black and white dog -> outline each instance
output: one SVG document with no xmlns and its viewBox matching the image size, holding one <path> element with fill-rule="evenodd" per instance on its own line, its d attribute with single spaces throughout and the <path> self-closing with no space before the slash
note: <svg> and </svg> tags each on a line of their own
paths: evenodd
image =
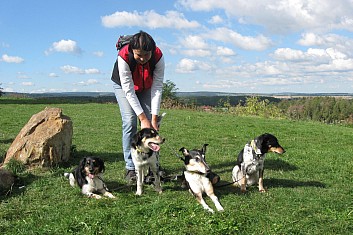
<svg viewBox="0 0 353 235">
<path fill-rule="evenodd" d="M 160 144 L 164 143 L 165 139 L 160 136 L 157 131 L 152 128 L 144 128 L 136 133 L 133 138 L 131 145 L 131 152 L 132 158 L 135 168 L 137 179 L 137 188 L 136 195 L 141 195 L 143 191 L 143 184 L 145 176 L 147 175 L 149 170 L 151 170 L 154 178 L 155 191 L 162 193 L 159 171 L 159 156 Z"/>
<path fill-rule="evenodd" d="M 91 157 L 84 157 L 80 162 L 78 166 L 70 173 L 64 173 L 64 176 L 69 179 L 70 184 L 73 188 L 76 184 L 81 188 L 84 195 L 98 199 L 103 197 L 95 193 L 99 193 L 107 197 L 111 198 L 115 198 L 115 196 L 109 192 L 102 178 L 102 175 L 105 170 L 104 161 L 98 157 L 89 156 Z"/>
<path fill-rule="evenodd" d="M 284 148 L 280 145 L 276 137 L 271 134 L 265 133 L 248 142 L 238 155 L 236 166 L 233 169 L 232 173 L 232 177 L 235 186 L 240 186 L 242 192 L 246 192 L 246 186 L 250 186 L 258 183 L 258 188 L 261 193 L 266 191 L 263 185 L 264 163 L 266 153 L 271 152 L 282 154 L 285 152 Z"/>
<path fill-rule="evenodd" d="M 203 198 L 203 193 L 206 193 L 211 199 L 215 205 L 218 211 L 224 211 L 224 209 L 220 203 L 217 196 L 215 195 L 212 183 L 207 175 L 211 172 L 210 168 L 206 162 L 205 158 L 206 148 L 209 144 L 204 144 L 201 150 L 195 149 L 190 151 L 183 147 L 179 151 L 183 152 L 184 158 L 183 160 L 185 165 L 185 171 L 183 172 L 186 181 L 189 187 L 189 191 L 195 196 L 197 200 L 203 207 L 205 209 L 213 213 L 215 211 L 208 206 Z"/>
</svg>

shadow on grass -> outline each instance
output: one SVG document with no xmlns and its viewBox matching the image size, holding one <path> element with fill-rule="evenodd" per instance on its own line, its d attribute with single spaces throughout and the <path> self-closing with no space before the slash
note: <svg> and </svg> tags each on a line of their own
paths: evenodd
<svg viewBox="0 0 353 235">
<path fill-rule="evenodd" d="M 294 165 L 292 165 L 285 161 L 281 159 L 266 159 L 265 162 L 265 170 L 268 169 L 276 171 L 294 171 L 298 169 L 298 167 Z"/>
<path fill-rule="evenodd" d="M 316 181 L 299 181 L 284 179 L 279 179 L 272 178 L 268 179 L 264 179 L 265 188 L 268 190 L 271 190 L 271 188 L 290 188 L 305 187 L 309 187 L 326 188 L 326 185 L 320 182 Z M 225 195 L 231 194 L 244 195 L 248 195 L 252 193 L 258 193 L 258 189 L 256 185 L 251 186 L 247 188 L 247 192 L 243 193 L 240 191 L 240 187 L 236 187 L 231 184 L 232 182 L 221 181 L 214 187 L 215 189 L 216 195 L 220 196 L 221 197 Z"/>
<path fill-rule="evenodd" d="M 28 173 L 24 175 L 17 176 L 13 186 L 12 187 L 12 188 L 7 190 L 0 193 L 0 202 L 1 202 L 11 197 L 15 196 L 20 195 L 25 192 L 27 186 L 31 184 L 33 182 L 39 179 L 40 177 L 30 173 Z"/>
<path fill-rule="evenodd" d="M 311 187 L 326 188 L 326 185 L 320 182 L 316 181 L 297 181 L 295 180 L 281 179 L 270 178 L 268 179 L 263 180 L 266 181 L 266 185 L 269 187 L 276 188 L 276 187 L 287 188 L 306 187 Z"/>
<path fill-rule="evenodd" d="M 93 153 L 85 151 L 78 151 L 76 152 L 75 152 L 71 155 L 69 160 L 66 162 L 61 163 L 60 166 L 68 168 L 69 167 L 75 167 L 78 165 L 82 158 L 89 156 L 93 156 L 101 158 L 105 163 L 112 163 L 120 161 L 124 161 L 124 158 L 122 153 Z"/>
<path fill-rule="evenodd" d="M 13 142 L 15 140 L 13 139 L 1 139 L 0 142 L 0 144 L 9 144 Z"/>
<path fill-rule="evenodd" d="M 266 159 L 265 162 L 265 172 L 266 170 L 266 169 L 276 171 L 294 171 L 298 169 L 298 167 L 294 165 L 292 165 L 285 161 L 281 159 Z M 236 161 L 232 161 L 231 163 L 225 163 L 217 164 L 213 164 L 211 167 L 214 172 L 218 174 L 227 173 L 231 174 L 232 171 L 235 165 L 236 165 Z"/>
</svg>

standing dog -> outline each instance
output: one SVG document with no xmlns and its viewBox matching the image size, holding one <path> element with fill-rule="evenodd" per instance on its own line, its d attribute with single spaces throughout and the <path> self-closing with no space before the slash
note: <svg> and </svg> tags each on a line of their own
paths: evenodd
<svg viewBox="0 0 353 235">
<path fill-rule="evenodd" d="M 257 137 L 251 141 L 246 144 L 244 148 L 240 152 L 238 156 L 236 165 L 233 169 L 232 173 L 232 177 L 235 186 L 240 186 L 242 192 L 246 192 L 246 186 L 249 186 L 258 183 L 258 187 L 260 192 L 264 192 L 266 191 L 263 185 L 264 163 L 266 153 L 271 152 L 282 154 L 286 151 L 280 145 L 276 137 L 271 134 L 266 133 Z"/>
<path fill-rule="evenodd" d="M 159 156 L 160 144 L 164 143 L 165 140 L 159 135 L 157 131 L 151 128 L 144 128 L 136 133 L 133 138 L 131 145 L 131 153 L 133 162 L 135 166 L 136 173 L 137 179 L 137 188 L 136 195 L 141 195 L 143 191 L 143 184 L 145 175 L 147 174 L 149 169 L 151 170 L 153 175 L 154 179 L 155 190 L 160 193 L 162 192 L 161 183 L 160 181 L 158 160 Z"/>
<path fill-rule="evenodd" d="M 194 149 L 190 151 L 184 148 L 184 147 L 179 150 L 183 153 L 184 157 L 183 162 L 184 160 L 185 168 L 184 175 L 186 180 L 189 187 L 189 191 L 195 196 L 197 200 L 203 207 L 205 209 L 213 213 L 214 211 L 206 203 L 203 198 L 202 194 L 205 192 L 211 199 L 214 203 L 218 211 L 224 211 L 224 210 L 219 201 L 217 196 L 214 193 L 213 185 L 207 175 L 210 171 L 210 167 L 208 165 L 205 160 L 206 146 L 209 144 L 204 144 L 201 150 Z"/>
<path fill-rule="evenodd" d="M 78 166 L 70 173 L 64 173 L 64 176 L 69 179 L 70 184 L 73 188 L 76 184 L 82 189 L 82 193 L 87 196 L 99 199 L 102 197 L 95 192 L 97 192 L 101 194 L 110 198 L 115 198 L 115 196 L 110 193 L 107 188 L 103 180 L 102 179 L 102 175 L 105 169 L 103 160 L 97 157 L 84 157 L 80 162 Z"/>
</svg>

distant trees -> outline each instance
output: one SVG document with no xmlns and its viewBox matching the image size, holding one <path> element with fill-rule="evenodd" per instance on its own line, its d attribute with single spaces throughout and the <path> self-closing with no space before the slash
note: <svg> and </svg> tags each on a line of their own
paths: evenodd
<svg viewBox="0 0 353 235">
<path fill-rule="evenodd" d="M 170 99 L 174 100 L 177 99 L 176 93 L 178 89 L 177 87 L 176 89 L 176 84 L 169 80 L 168 80 L 164 83 L 163 84 L 163 90 L 162 99 Z"/>
<path fill-rule="evenodd" d="M 309 120 L 318 121 L 331 124 L 332 123 L 341 123 L 343 122 L 350 123 L 353 118 L 353 100 L 351 99 L 340 98 L 330 97 L 312 97 L 308 98 L 304 98 L 291 100 L 283 100 L 277 105 L 282 109 L 286 110 L 286 116 L 292 119 L 303 120 Z"/>
<path fill-rule="evenodd" d="M 267 99 L 259 99 L 261 98 L 257 96 L 253 96 L 251 97 L 247 97 L 244 106 L 240 103 L 236 106 L 230 109 L 232 113 L 233 112 L 238 115 L 247 116 L 259 116 L 269 118 L 285 118 L 284 112 L 273 103 L 272 103 Z"/>
<path fill-rule="evenodd" d="M 335 123 L 342 123 L 353 124 L 353 99 L 345 98 L 324 96 L 293 99 L 276 99 L 269 97 L 254 96 L 248 97 L 241 96 L 223 97 L 206 97 L 200 96 L 179 98 L 176 94 L 177 90 L 175 83 L 169 80 L 167 80 L 163 85 L 163 89 L 162 104 L 163 108 L 189 108 L 196 109 L 203 105 L 212 106 L 214 111 L 225 111 L 243 116 L 258 116 L 268 118 L 287 118 L 297 120 L 307 120 L 318 121 L 330 124 Z"/>
<path fill-rule="evenodd" d="M 180 105 L 179 100 L 176 94 L 178 88 L 176 88 L 176 84 L 169 80 L 168 80 L 164 83 L 163 84 L 162 103 L 162 107 L 165 108 L 171 108 L 176 107 Z"/>
</svg>

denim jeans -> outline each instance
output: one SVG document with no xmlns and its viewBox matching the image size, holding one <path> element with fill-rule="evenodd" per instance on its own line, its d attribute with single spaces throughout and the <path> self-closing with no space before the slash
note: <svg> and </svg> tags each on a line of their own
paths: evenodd
<svg viewBox="0 0 353 235">
<path fill-rule="evenodd" d="M 120 85 L 114 83 L 113 87 L 120 111 L 122 120 L 122 136 L 123 150 L 124 158 L 127 170 L 135 170 L 131 155 L 131 141 L 133 137 L 137 131 L 138 122 L 138 118 L 129 103 L 125 96 L 125 94 Z M 139 93 L 136 93 L 139 100 L 141 106 L 145 114 L 150 121 L 151 119 L 151 93 L 150 89 L 149 89 Z"/>
</svg>

